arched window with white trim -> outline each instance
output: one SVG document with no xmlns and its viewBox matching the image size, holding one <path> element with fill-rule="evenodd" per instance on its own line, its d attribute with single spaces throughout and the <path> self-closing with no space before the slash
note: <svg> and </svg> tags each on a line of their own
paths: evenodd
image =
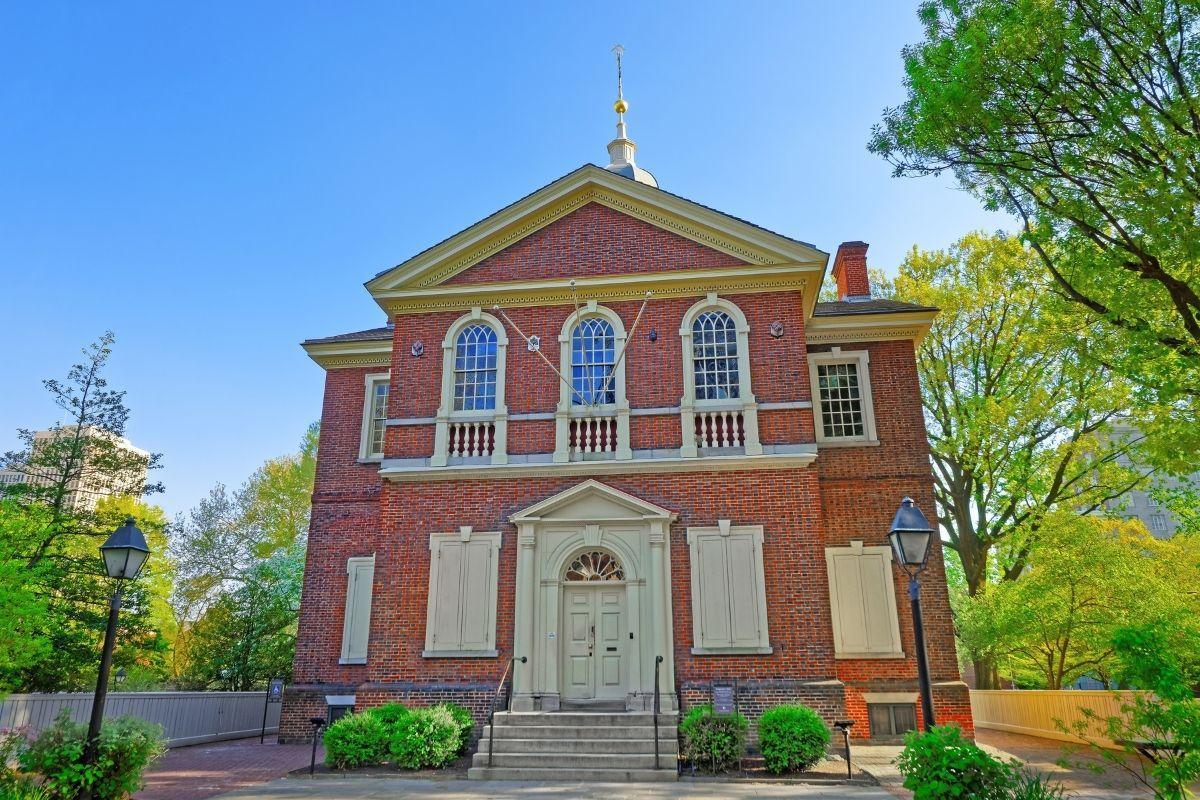
<svg viewBox="0 0 1200 800">
<path fill-rule="evenodd" d="M 758 433 L 756 400 L 752 392 L 749 359 L 749 327 L 745 315 L 734 303 L 720 298 L 714 293 L 693 305 L 685 314 L 680 327 L 683 351 L 684 394 L 681 400 L 682 456 L 743 452 L 749 455 L 762 454 Z"/>
<path fill-rule="evenodd" d="M 625 367 L 623 353 L 626 343 L 626 330 L 619 314 L 593 300 L 568 315 L 559 337 L 560 355 L 560 397 L 556 412 L 556 438 L 554 462 L 585 460 L 633 458 L 629 443 L 629 409 L 625 389 Z"/>
<path fill-rule="evenodd" d="M 507 338 L 501 321 L 477 307 L 453 323 L 447 331 L 442 344 L 443 358 L 441 400 L 435 422 L 434 451 L 430 460 L 430 466 L 445 466 L 451 463 L 507 463 L 506 445 L 507 411 L 505 404 L 505 362 Z"/>
</svg>

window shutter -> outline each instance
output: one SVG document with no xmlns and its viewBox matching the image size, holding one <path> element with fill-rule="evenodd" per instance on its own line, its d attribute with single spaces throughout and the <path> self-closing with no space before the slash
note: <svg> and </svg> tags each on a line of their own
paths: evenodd
<svg viewBox="0 0 1200 800">
<path fill-rule="evenodd" d="M 695 548 L 697 558 L 693 566 L 698 572 L 699 609 L 698 630 L 695 638 L 699 646 L 703 648 L 730 647 L 733 639 L 729 610 L 728 575 L 728 555 L 724 540 L 719 536 L 701 536 Z"/>
<path fill-rule="evenodd" d="M 860 544 L 845 548 L 826 548 L 832 620 L 836 655 L 846 657 L 901 657 L 902 652 L 889 547 L 864 547 Z"/>
<path fill-rule="evenodd" d="M 344 615 L 344 624 L 341 657 L 341 664 L 366 664 L 367 646 L 369 634 L 373 584 L 374 556 L 350 558 L 347 562 L 347 588 Z"/>
<path fill-rule="evenodd" d="M 770 652 L 767 623 L 762 550 L 762 528 L 758 526 L 694 528 L 688 530 L 692 573 L 694 647 L 702 651 L 734 650 L 740 652 Z"/>
<path fill-rule="evenodd" d="M 501 537 L 499 532 L 472 533 L 467 527 L 458 533 L 435 533 L 430 536 L 431 555 L 425 654 L 434 656 L 454 654 L 481 655 L 495 655 L 495 624 L 498 572 L 498 560 Z"/>
</svg>

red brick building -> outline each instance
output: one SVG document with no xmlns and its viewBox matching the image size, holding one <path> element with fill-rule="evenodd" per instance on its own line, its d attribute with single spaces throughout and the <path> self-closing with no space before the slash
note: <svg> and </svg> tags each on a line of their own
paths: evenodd
<svg viewBox="0 0 1200 800">
<path fill-rule="evenodd" d="M 883 540 L 899 501 L 907 495 L 932 514 L 932 484 L 914 353 L 936 311 L 869 297 L 865 242 L 844 242 L 832 260 L 840 300 L 816 301 L 830 256 L 814 247 L 666 192 L 633 163 L 633 146 L 620 126 L 609 167 L 583 166 L 366 283 L 387 316 L 386 327 L 308 341 L 303 346 L 327 374 L 294 682 L 285 697 L 283 735 L 300 739 L 329 705 L 368 706 L 395 699 L 415 706 L 448 699 L 469 705 L 481 720 L 513 655 L 513 710 L 551 714 L 573 708 L 642 712 L 652 707 L 656 664 L 664 710 L 709 701 L 714 684 L 736 684 L 737 704 L 751 719 L 770 704 L 799 700 L 829 719 L 853 718 L 855 737 L 889 738 L 919 718 L 913 634 L 904 578 Z M 957 669 L 941 551 L 936 542 L 922 586 L 937 719 L 972 728 L 967 693 Z"/>
</svg>

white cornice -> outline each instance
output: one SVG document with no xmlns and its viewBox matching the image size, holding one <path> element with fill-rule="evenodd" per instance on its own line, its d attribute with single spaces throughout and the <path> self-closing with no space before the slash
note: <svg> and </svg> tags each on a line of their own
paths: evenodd
<svg viewBox="0 0 1200 800">
<path fill-rule="evenodd" d="M 809 445 L 802 453 L 778 454 L 659 458 L 638 459 L 622 461 L 591 461 L 560 463 L 523 463 L 499 465 L 462 465 L 432 468 L 427 466 L 388 466 L 386 459 L 379 471 L 380 476 L 394 482 L 418 482 L 475 479 L 492 479 L 530 477 L 587 476 L 679 473 L 684 472 L 724 472 L 742 470 L 764 470 L 808 467 L 817 459 L 816 445 Z"/>
<path fill-rule="evenodd" d="M 937 311 L 910 311 L 828 316 L 814 316 L 809 320 L 806 330 L 807 344 L 819 344 L 858 341 L 873 341 L 903 339 L 912 339 L 917 347 L 928 332 Z"/>
<path fill-rule="evenodd" d="M 358 341 L 302 344 L 309 357 L 324 369 L 355 367 L 388 366 L 391 360 L 392 341 Z"/>
</svg>

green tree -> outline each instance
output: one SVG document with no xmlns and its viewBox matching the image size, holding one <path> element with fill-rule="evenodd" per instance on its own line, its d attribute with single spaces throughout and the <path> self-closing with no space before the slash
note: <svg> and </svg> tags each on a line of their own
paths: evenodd
<svg viewBox="0 0 1200 800">
<path fill-rule="evenodd" d="M 218 484 L 188 515 L 177 520 L 173 530 L 172 551 L 177 577 L 173 603 L 180 630 L 174 648 L 172 671 L 181 683 L 190 687 L 257 688 L 271 677 L 290 677 L 315 467 L 317 428 L 315 424 L 306 431 L 298 454 L 266 461 L 235 494 Z"/>
<path fill-rule="evenodd" d="M 945 251 L 910 251 L 895 282 L 896 298 L 938 306 L 941 310 L 918 353 L 918 367 L 932 458 L 939 515 L 951 548 L 958 554 L 969 595 L 979 594 L 998 579 L 1015 579 L 1026 566 L 1028 538 L 1015 535 L 1035 531 L 1045 514 L 1062 507 L 1088 514 L 1145 479 L 1117 462 L 1131 444 L 1101 435 L 1132 400 L 1127 385 L 1089 355 L 1086 333 L 1048 290 L 1034 256 L 1015 238 L 973 232 Z"/>
<path fill-rule="evenodd" d="M 1160 411 L 1162 456 L 1184 469 L 1183 458 L 1200 444 L 1200 181 L 1200 4 L 1163 0 L 928 0 L 919 7 L 926 38 L 904 50 L 907 98 L 899 107 L 888 109 L 874 131 L 869 148 L 894 164 L 896 175 L 925 175 L 950 170 L 962 186 L 992 208 L 1006 209 L 1021 220 L 1024 237 L 1064 297 L 1107 325 L 1093 334 L 1100 358 L 1137 383 L 1144 402 Z"/>
<path fill-rule="evenodd" d="M 1153 537 L 1140 522 L 1077 515 L 1064 511 L 1047 516 L 1029 548 L 1028 566 L 1019 580 L 1006 582 L 975 598 L 957 598 L 956 619 L 960 640 L 967 650 L 996 659 L 999 669 L 1025 686 L 1059 690 L 1084 674 L 1111 677 L 1118 663 L 1112 637 L 1132 619 L 1172 626 L 1179 641 L 1196 641 L 1199 581 L 1194 543 L 1184 540 L 1163 542 Z"/>
</svg>

